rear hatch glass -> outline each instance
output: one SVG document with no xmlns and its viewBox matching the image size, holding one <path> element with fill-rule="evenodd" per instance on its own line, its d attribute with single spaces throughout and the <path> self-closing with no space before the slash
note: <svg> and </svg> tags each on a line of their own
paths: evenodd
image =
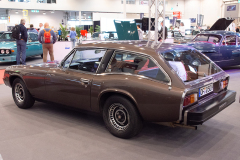
<svg viewBox="0 0 240 160">
<path fill-rule="evenodd" d="M 184 82 L 188 82 L 203 78 L 217 73 L 222 71 L 221 69 L 208 58 L 196 50 L 191 48 L 178 48 L 180 49 L 176 49 L 165 51 L 161 54 L 169 64 L 172 68 L 182 80 Z"/>
</svg>

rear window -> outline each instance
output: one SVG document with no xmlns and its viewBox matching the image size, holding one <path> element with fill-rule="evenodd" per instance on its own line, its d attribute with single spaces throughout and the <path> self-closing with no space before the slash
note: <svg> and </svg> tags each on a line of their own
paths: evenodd
<svg viewBox="0 0 240 160">
<path fill-rule="evenodd" d="M 195 80 L 212 75 L 221 71 L 222 70 L 209 59 L 196 50 L 194 49 L 174 49 L 176 50 L 171 50 L 161 53 L 161 54 L 177 74 L 182 80 L 184 82 L 194 81 Z"/>
</svg>

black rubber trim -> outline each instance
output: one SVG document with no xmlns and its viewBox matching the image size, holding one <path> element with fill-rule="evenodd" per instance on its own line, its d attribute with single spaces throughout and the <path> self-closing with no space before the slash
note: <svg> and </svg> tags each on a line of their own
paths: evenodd
<svg viewBox="0 0 240 160">
<path fill-rule="evenodd" d="M 186 118 L 187 118 L 187 125 L 199 125 L 203 123 L 217 114 L 221 111 L 226 108 L 234 102 L 235 102 L 236 97 L 236 93 L 235 91 L 227 90 L 228 91 L 224 91 L 213 98 L 210 99 L 206 101 L 206 100 L 202 103 L 200 102 L 197 104 L 186 110 L 185 113 L 187 113 L 187 117 L 183 117 Z"/>
</svg>

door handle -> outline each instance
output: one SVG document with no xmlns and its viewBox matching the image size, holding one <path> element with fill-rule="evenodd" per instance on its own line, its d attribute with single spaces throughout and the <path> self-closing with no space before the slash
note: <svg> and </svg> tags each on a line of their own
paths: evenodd
<svg viewBox="0 0 240 160">
<path fill-rule="evenodd" d="M 91 80 L 87 79 L 81 78 L 80 81 L 81 81 L 83 85 L 89 85 L 90 81 Z"/>
</svg>

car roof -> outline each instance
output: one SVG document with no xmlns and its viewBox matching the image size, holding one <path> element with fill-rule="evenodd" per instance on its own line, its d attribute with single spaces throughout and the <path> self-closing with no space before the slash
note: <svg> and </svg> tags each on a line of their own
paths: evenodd
<svg viewBox="0 0 240 160">
<path fill-rule="evenodd" d="M 236 35 L 236 33 L 239 37 L 240 35 L 240 34 L 235 32 L 227 31 L 222 31 L 224 30 L 220 31 L 216 30 L 217 31 L 205 31 L 198 34 L 216 34 L 224 36 L 227 35 Z"/>
<path fill-rule="evenodd" d="M 74 48 L 101 48 L 114 49 L 128 51 L 141 53 L 146 54 L 151 56 L 155 56 L 158 55 L 156 51 L 157 49 L 158 53 L 160 51 L 171 50 L 175 48 L 189 48 L 189 46 L 184 45 L 180 45 L 171 43 L 164 43 L 158 48 L 154 48 L 147 46 L 146 47 L 147 41 L 137 41 L 119 42 L 121 41 L 116 42 L 112 41 L 114 42 L 102 42 L 83 44 L 79 45 L 76 47 Z M 190 47 L 190 48 L 194 49 L 192 47 Z"/>
</svg>

